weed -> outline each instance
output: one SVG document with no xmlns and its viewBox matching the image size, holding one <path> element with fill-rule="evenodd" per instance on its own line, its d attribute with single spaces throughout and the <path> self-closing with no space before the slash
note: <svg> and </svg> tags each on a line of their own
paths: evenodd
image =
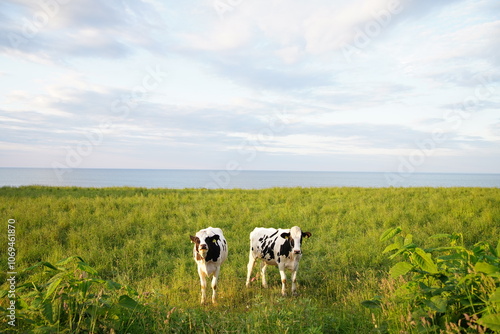
<svg viewBox="0 0 500 334">
<path fill-rule="evenodd" d="M 404 235 L 400 227 L 387 229 L 380 238 L 381 241 L 393 240 L 393 243 L 387 246 L 382 253 L 393 253 L 389 256 L 390 260 L 400 258 L 404 261 L 396 263 L 388 271 L 393 280 L 399 279 L 396 289 L 394 281 L 390 283 L 390 288 L 385 288 L 384 295 L 364 302 L 365 306 L 373 308 L 380 307 L 390 320 L 397 321 L 393 315 L 408 311 L 409 315 L 404 323 L 405 330 L 416 330 L 423 333 L 437 333 L 443 330 L 457 330 L 462 327 L 464 330 L 484 333 L 486 329 L 500 330 L 500 240 L 495 248 L 487 242 L 479 242 L 469 248 L 463 246 L 463 235 L 459 233 L 434 235 L 429 238 L 449 240 L 447 245 L 423 249 L 415 244 L 411 234 Z"/>
</svg>

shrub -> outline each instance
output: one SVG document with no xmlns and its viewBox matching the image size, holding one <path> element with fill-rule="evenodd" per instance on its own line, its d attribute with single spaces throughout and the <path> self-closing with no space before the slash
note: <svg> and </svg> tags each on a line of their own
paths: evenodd
<svg viewBox="0 0 500 334">
<path fill-rule="evenodd" d="M 79 333 L 83 332 L 100 333 L 109 333 L 130 327 L 137 316 L 137 312 L 144 308 L 134 299 L 137 293 L 129 287 L 123 286 L 113 281 L 99 278 L 96 270 L 85 263 L 81 257 L 73 256 L 58 262 L 54 265 L 48 262 L 40 262 L 25 270 L 22 275 L 31 274 L 23 285 L 16 287 L 16 314 L 17 322 L 16 327 L 10 327 L 11 331 L 23 332 L 27 330 L 34 333 Z M 1 318 L 6 319 L 7 309 L 0 307 L 0 313 L 5 313 Z M 6 297 L 7 291 L 0 291 L 0 297 Z M 44 268 L 40 273 L 39 268 Z"/>
<path fill-rule="evenodd" d="M 389 323 L 385 326 L 402 326 L 404 330 L 423 332 L 461 332 L 466 331 L 482 332 L 500 330 L 500 241 L 496 248 L 485 242 L 479 242 L 470 249 L 463 246 L 463 238 L 461 234 L 436 234 L 430 238 L 447 240 L 449 245 L 425 249 L 419 247 L 414 242 L 411 234 L 403 235 L 401 227 L 389 229 L 382 234 L 380 241 L 392 240 L 392 244 L 388 245 L 382 253 L 390 254 L 390 260 L 398 258 L 402 260 L 391 267 L 389 273 L 392 281 L 386 289 L 387 295 L 377 297 L 362 303 L 366 307 L 382 309 Z M 400 323 L 404 318 L 404 324 Z"/>
</svg>

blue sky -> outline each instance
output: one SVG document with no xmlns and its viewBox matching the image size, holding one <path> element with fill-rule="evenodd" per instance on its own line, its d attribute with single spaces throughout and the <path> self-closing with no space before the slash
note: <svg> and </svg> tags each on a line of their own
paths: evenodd
<svg viewBox="0 0 500 334">
<path fill-rule="evenodd" d="M 9 0 L 0 2 L 0 167 L 107 168 L 156 168 L 343 171 L 500 173 L 500 3 L 496 1 L 336 0 L 288 1 L 230 0 L 186 1 Z"/>
</svg>

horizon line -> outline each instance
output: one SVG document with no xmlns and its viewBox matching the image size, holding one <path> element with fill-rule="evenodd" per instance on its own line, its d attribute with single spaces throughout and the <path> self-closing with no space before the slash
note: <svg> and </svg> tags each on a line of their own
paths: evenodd
<svg viewBox="0 0 500 334">
<path fill-rule="evenodd" d="M 205 171 L 209 172 L 216 171 L 225 171 L 237 173 L 242 172 L 288 172 L 293 173 L 293 172 L 316 173 L 366 173 L 389 174 L 401 174 L 399 171 L 364 171 L 328 170 L 293 170 L 271 169 L 240 169 L 236 170 L 218 169 L 210 169 L 202 168 L 198 169 L 194 168 L 127 168 L 105 167 L 80 167 L 76 168 L 66 168 L 69 170 L 141 170 L 148 171 L 146 170 L 155 171 L 198 171 L 200 172 Z M 439 171 L 416 171 L 402 174 L 474 174 L 495 175 L 500 174 L 500 172 L 461 172 L 451 171 L 447 172 Z M 52 167 L 22 167 L 0 166 L 0 169 L 55 169 Z"/>
</svg>

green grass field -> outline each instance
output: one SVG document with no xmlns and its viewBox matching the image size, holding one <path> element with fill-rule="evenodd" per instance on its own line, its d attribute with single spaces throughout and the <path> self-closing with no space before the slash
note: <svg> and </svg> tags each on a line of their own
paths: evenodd
<svg viewBox="0 0 500 334">
<path fill-rule="evenodd" d="M 51 268 L 41 267 L 25 272 L 21 271 L 43 260 L 53 264 L 62 259 L 77 255 L 97 271 L 96 277 L 129 286 L 138 292 L 132 296 L 143 306 L 136 312 L 132 310 L 117 320 L 116 316 L 106 315 L 114 325 L 95 326 L 94 332 L 140 333 L 367 333 L 380 331 L 399 332 L 391 326 L 388 318 L 400 319 L 406 316 L 406 310 L 383 312 L 362 307 L 361 302 L 381 294 L 387 289 L 389 268 L 395 263 L 382 253 L 387 244 L 379 240 L 381 234 L 389 228 L 399 226 L 413 235 L 413 240 L 426 247 L 436 246 L 440 240 L 427 238 L 436 233 L 462 233 L 464 246 L 471 246 L 480 241 L 496 245 L 500 237 L 500 188 L 280 188 L 260 190 L 182 190 L 127 188 L 88 189 L 83 188 L 24 187 L 16 188 L 0 187 L 0 215 L 1 219 L 0 248 L 7 249 L 7 220 L 16 219 L 16 261 L 18 285 L 50 277 Z M 298 296 L 281 297 L 281 283 L 277 269 L 272 267 L 268 271 L 269 289 L 262 289 L 258 280 L 247 290 L 245 284 L 250 232 L 256 227 L 276 227 L 289 228 L 296 224 L 313 235 L 302 243 L 303 256 L 298 274 Z M 200 288 L 189 235 L 207 226 L 222 227 L 229 246 L 229 257 L 220 270 L 218 305 L 199 305 Z M 4 316 L 0 321 L 0 332 L 7 329 L 21 333 L 41 325 L 43 319 L 31 324 L 18 319 L 16 329 L 8 326 Z M 1 281 L 6 282 L 7 254 L 3 250 L 0 254 Z M 0 305 L 5 309 L 9 299 L 4 295 Z M 59 332 L 79 332 L 60 327 Z M 58 296 L 55 288 L 53 300 Z"/>
</svg>

